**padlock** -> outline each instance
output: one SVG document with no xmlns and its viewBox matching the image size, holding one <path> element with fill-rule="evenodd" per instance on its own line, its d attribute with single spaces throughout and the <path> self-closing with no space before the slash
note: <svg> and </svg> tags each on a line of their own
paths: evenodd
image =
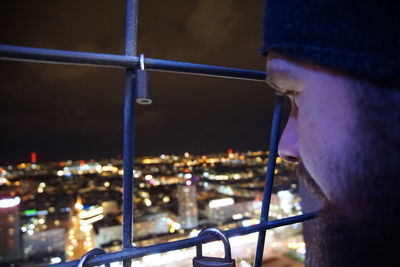
<svg viewBox="0 0 400 267">
<path fill-rule="evenodd" d="M 229 240 L 225 234 L 220 229 L 216 228 L 208 228 L 201 231 L 198 236 L 207 235 L 212 235 L 216 236 L 223 242 L 225 251 L 225 257 L 223 258 L 210 257 L 206 257 L 202 255 L 202 245 L 200 244 L 196 246 L 197 255 L 193 260 L 193 267 L 235 267 L 235 260 L 231 258 L 231 250 Z"/>
<path fill-rule="evenodd" d="M 94 257 L 105 253 L 105 251 L 101 249 L 97 248 L 91 250 L 90 251 L 83 255 L 79 262 L 78 261 L 77 267 L 84 267 L 87 262 L 88 261 Z M 105 265 L 105 267 L 110 267 L 110 264 L 108 263 L 107 263 L 103 265 Z"/>
<path fill-rule="evenodd" d="M 140 68 L 136 70 L 136 102 L 139 104 L 143 105 L 147 105 L 152 103 L 150 91 L 150 77 L 149 73 L 145 68 L 144 60 L 144 56 L 145 55 L 141 54 L 139 60 Z"/>
</svg>

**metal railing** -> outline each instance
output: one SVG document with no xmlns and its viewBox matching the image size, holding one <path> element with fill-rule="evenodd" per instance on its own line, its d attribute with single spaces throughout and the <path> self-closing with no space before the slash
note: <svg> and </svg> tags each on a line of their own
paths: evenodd
<svg viewBox="0 0 400 267">
<path fill-rule="evenodd" d="M 123 260 L 123 266 L 131 266 L 131 259 L 151 254 L 164 252 L 191 247 L 216 239 L 211 236 L 196 237 L 178 241 L 164 243 L 143 247 L 132 247 L 133 236 L 132 232 L 133 226 L 133 204 L 132 200 L 133 194 L 134 127 L 135 77 L 135 71 L 140 68 L 136 48 L 138 8 L 138 0 L 126 0 L 126 20 L 125 55 L 80 52 L 48 49 L 5 45 L 0 45 L 0 59 L 6 60 L 27 61 L 43 63 L 69 64 L 78 65 L 125 68 L 124 120 L 123 161 L 124 174 L 123 179 L 123 234 L 121 251 L 101 254 L 89 259 L 84 266 L 94 266 Z M 276 95 L 275 100 L 269 149 L 269 157 L 261 211 L 260 224 L 223 231 L 229 237 L 259 232 L 254 267 L 260 267 L 262 262 L 266 230 L 273 228 L 305 221 L 315 217 L 318 212 L 314 212 L 277 220 L 268 221 L 269 208 L 272 191 L 281 117 L 283 102 L 283 97 Z M 173 72 L 234 79 L 251 80 L 261 82 L 265 81 L 266 72 L 191 63 L 158 59 L 144 58 L 145 70 Z M 80 260 L 70 261 L 51 266 L 76 266 Z"/>
</svg>

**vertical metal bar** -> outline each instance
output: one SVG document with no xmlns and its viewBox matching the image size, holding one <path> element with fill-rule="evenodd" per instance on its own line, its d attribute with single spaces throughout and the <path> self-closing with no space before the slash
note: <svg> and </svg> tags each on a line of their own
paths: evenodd
<svg viewBox="0 0 400 267">
<path fill-rule="evenodd" d="M 124 115 L 123 164 L 124 171 L 123 182 L 123 238 L 122 245 L 124 249 L 132 247 L 133 235 L 133 171 L 134 149 L 134 100 L 135 94 L 134 89 L 135 80 L 134 69 L 125 68 L 125 76 Z M 137 14 L 138 0 L 126 0 L 126 21 L 125 44 L 125 55 L 130 56 L 136 56 L 137 38 Z M 123 267 L 131 267 L 131 260 L 123 260 Z"/>
<path fill-rule="evenodd" d="M 134 89 L 133 91 L 134 72 L 130 70 L 125 70 L 125 85 L 124 108 L 124 122 L 123 167 L 124 171 L 123 178 L 123 243 L 122 241 L 123 248 L 128 248 L 132 246 L 133 206 L 133 152 L 134 154 L 133 148 L 134 144 L 133 139 L 133 128 L 134 120 L 133 115 Z"/>
<path fill-rule="evenodd" d="M 127 0 L 126 3 L 126 22 L 125 43 L 125 55 L 130 56 L 137 56 L 137 32 L 138 10 L 138 1 L 140 0 Z"/>
<path fill-rule="evenodd" d="M 260 224 L 268 220 L 269 209 L 274 177 L 274 175 L 278 146 L 279 140 L 279 132 L 281 120 L 281 116 L 283 103 L 283 97 L 276 94 L 275 98 L 273 118 L 272 122 L 270 142 L 269 148 L 268 167 L 267 165 L 266 180 L 264 190 L 263 199 L 260 218 Z M 259 232 L 257 244 L 256 254 L 254 263 L 254 267 L 260 267 L 262 263 L 264 247 L 265 239 L 265 229 Z"/>
</svg>

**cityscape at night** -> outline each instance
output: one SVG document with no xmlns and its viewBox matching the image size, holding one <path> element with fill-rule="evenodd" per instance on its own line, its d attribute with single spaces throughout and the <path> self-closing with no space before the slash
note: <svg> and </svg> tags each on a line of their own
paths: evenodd
<svg viewBox="0 0 400 267">
<path fill-rule="evenodd" d="M 400 106 L 399 49 L 400 42 L 398 4 L 393 1 L 324 1 L 158 0 L 12 1 L 0 1 L 0 212 L 0 267 L 212 267 L 293 267 L 390 266 L 396 261 L 399 219 Z"/>
<path fill-rule="evenodd" d="M 33 267 L 77 260 L 96 247 L 109 253 L 123 251 L 123 220 L 129 212 L 123 209 L 124 146 L 124 69 L 77 65 L 39 64 L 32 62 L 0 61 L 0 97 L 3 101 L 0 114 L 2 124 L 7 126 L 0 133 L 1 146 L 0 161 L 0 224 L 0 266 Z M 255 226 L 259 223 L 269 155 L 267 151 L 275 92 L 262 81 L 231 79 L 151 71 L 151 105 L 134 105 L 133 145 L 135 158 L 133 174 L 133 246 L 144 247 L 196 237 L 203 228 L 214 227 L 224 230 Z M 149 58 L 196 63 L 260 71 L 265 71 L 265 58 L 259 54 L 262 37 L 262 1 L 150 1 L 139 1 L 138 16 L 137 53 Z M 125 1 L 96 0 L 76 3 L 69 1 L 16 2 L 4 1 L 0 3 L 0 22 L 3 28 L 0 44 L 50 49 L 121 55 L 125 53 Z M 269 267 L 302 266 L 305 252 L 301 222 L 267 230 L 263 261 Z M 294 165 L 284 162 L 278 156 L 269 212 L 271 221 L 302 214 L 297 181 L 294 174 Z M 132 258 L 131 266 L 152 266 L 181 267 L 191 266 L 197 249 L 192 247 Z M 253 266 L 257 249 L 258 232 L 229 237 L 233 257 L 238 267 Z M 221 241 L 202 244 L 204 255 L 223 257 L 224 253 Z M 288 114 L 287 101 L 283 111 L 283 120 Z M 113 262 L 110 266 L 122 266 L 122 262 Z"/>
<path fill-rule="evenodd" d="M 100 248 L 108 252 L 121 251 L 122 231 L 122 187 L 123 165 L 121 159 L 84 160 L 51 162 L 39 162 L 37 153 L 32 152 L 30 162 L 0 166 L 0 213 L 2 217 L 0 231 L 0 266 L 14 263 L 18 266 L 39 266 L 79 259 L 92 248 Z M 187 152 L 181 155 L 163 155 L 136 158 L 134 164 L 134 191 L 133 195 L 134 215 L 133 234 L 135 246 L 147 246 L 196 236 L 201 229 L 213 226 L 226 230 L 259 223 L 260 213 L 269 152 L 261 151 L 238 152 L 229 150 L 225 153 L 194 155 Z M 293 174 L 294 166 L 278 158 L 269 215 L 271 220 L 302 214 L 297 182 Z M 268 230 L 264 256 L 268 260 L 284 255 L 297 260 L 300 267 L 306 249 L 301 234 L 301 223 Z M 132 266 L 159 266 L 160 262 L 165 266 L 189 266 L 195 254 L 194 247 L 146 256 L 132 260 Z M 251 266 L 254 259 L 257 233 L 230 238 L 233 253 L 238 266 Z M 204 253 L 223 257 L 223 245 L 213 241 L 203 246 Z M 111 266 L 120 266 L 118 262 Z"/>
</svg>

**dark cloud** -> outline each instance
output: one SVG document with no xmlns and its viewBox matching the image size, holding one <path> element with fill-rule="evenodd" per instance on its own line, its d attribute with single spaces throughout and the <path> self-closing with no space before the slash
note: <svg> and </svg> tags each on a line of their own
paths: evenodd
<svg viewBox="0 0 400 267">
<path fill-rule="evenodd" d="M 232 39 L 232 32 L 234 31 L 236 22 L 241 20 L 241 10 L 234 7 L 234 1 L 230 0 L 224 1 L 211 1 L 208 0 L 204 1 L 196 1 L 196 7 L 187 20 L 186 26 L 192 39 L 200 43 L 203 47 L 205 51 L 210 49 L 217 49 L 220 47 L 226 47 Z"/>
</svg>

